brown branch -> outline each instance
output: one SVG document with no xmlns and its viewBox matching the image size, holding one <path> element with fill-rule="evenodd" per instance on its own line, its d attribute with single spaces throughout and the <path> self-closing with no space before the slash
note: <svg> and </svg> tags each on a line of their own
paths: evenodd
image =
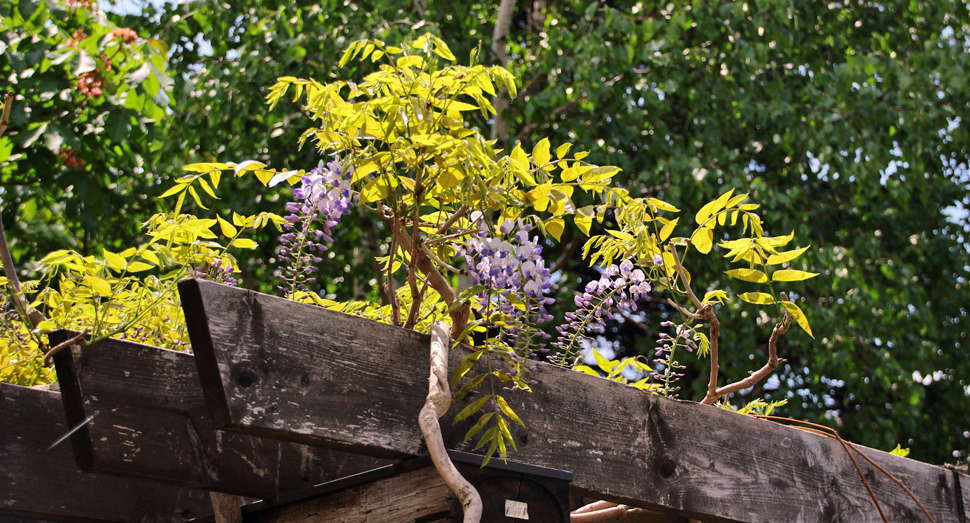
<svg viewBox="0 0 970 523">
<path fill-rule="evenodd" d="M 512 20 L 513 13 L 516 0 L 501 0 L 493 34 L 491 48 L 498 58 L 500 66 L 505 67 L 507 63 L 506 43 Z M 507 134 L 508 122 L 503 118 L 503 114 L 508 106 L 507 98 L 500 91 L 495 95 L 493 104 L 495 111 L 491 132 L 491 140 L 504 140 Z"/>
<path fill-rule="evenodd" d="M 671 245 L 670 250 L 674 259 L 677 271 L 683 282 L 687 295 L 696 308 L 700 310 L 702 307 L 702 303 L 696 296 L 693 291 L 681 262 L 675 246 Z"/>
<path fill-rule="evenodd" d="M 418 256 L 422 246 L 419 238 L 420 226 L 420 211 L 424 190 L 422 183 L 422 177 L 424 169 L 419 170 L 414 189 L 415 202 L 413 211 L 411 244 L 410 255 L 410 261 L 408 271 L 408 283 L 411 291 L 412 301 L 404 327 L 407 329 L 413 329 L 418 319 L 421 304 L 423 300 L 423 296 L 418 288 L 416 278 Z M 419 254 L 424 256 L 424 251 Z"/>
<path fill-rule="evenodd" d="M 437 235 L 443 234 L 455 224 L 456 222 L 467 214 L 469 208 L 467 205 L 463 205 L 460 209 L 453 214 L 439 227 L 435 233 Z"/>
<path fill-rule="evenodd" d="M 719 370 L 718 355 L 719 323 L 713 311 L 712 306 L 709 304 L 701 308 L 698 312 L 701 318 L 709 322 L 710 334 L 709 333 L 711 367 L 707 394 L 701 403 L 709 405 L 713 403 L 716 399 L 718 374 Z"/>
<path fill-rule="evenodd" d="M 786 314 L 784 320 L 775 325 L 769 340 L 769 357 L 768 361 L 762 368 L 740 381 L 726 385 L 716 389 L 713 399 L 708 402 L 710 394 L 701 402 L 704 404 L 711 404 L 721 397 L 753 386 L 773 372 L 779 364 L 788 361 L 777 357 L 777 343 L 780 336 L 787 332 L 791 319 L 790 315 Z"/>
<path fill-rule="evenodd" d="M 29 308 L 24 295 L 9 248 L 4 229 L 0 218 L 0 262 L 3 266 L 4 273 L 12 290 L 11 294 L 14 305 L 20 315 L 34 327 L 46 320 L 45 315 L 35 308 Z M 13 94 L 6 94 L 5 103 L 2 117 L 0 117 L 0 137 L 6 129 L 13 98 Z"/>
<path fill-rule="evenodd" d="M 75 336 L 70 339 L 59 344 L 48 351 L 44 357 L 44 366 L 49 367 L 53 365 L 52 360 L 53 356 L 65 349 L 80 342 L 83 342 L 90 332 L 89 329 L 85 329 L 85 331 Z"/>
<path fill-rule="evenodd" d="M 846 441 L 832 428 L 810 422 L 775 416 L 756 415 L 756 417 L 768 420 L 792 422 L 804 426 L 796 428 L 834 439 L 839 442 L 852 462 L 859 476 L 875 505 L 883 521 L 889 523 L 878 501 L 857 461 L 850 451 L 850 447 L 888 476 L 898 482 L 901 486 L 901 483 L 893 476 L 856 449 L 852 443 Z M 936 523 L 934 519 L 923 506 L 916 497 L 903 486 L 903 487 L 923 510 L 925 514 L 932 523 Z"/>
<path fill-rule="evenodd" d="M 14 98 L 14 93 L 7 93 L 4 98 L 4 104 L 2 116 L 0 116 L 0 138 L 4 134 L 9 123 L 9 118 Z"/>
<path fill-rule="evenodd" d="M 387 274 L 385 284 L 385 291 L 392 309 L 392 321 L 395 326 L 401 326 L 400 307 L 397 298 L 395 289 L 393 287 L 393 269 L 397 248 L 397 234 L 393 233 L 394 227 L 392 224 L 395 219 L 383 202 L 378 202 L 378 208 L 379 216 L 386 221 L 392 230 L 391 240 L 387 268 Z"/>
<path fill-rule="evenodd" d="M 579 245 L 581 238 L 577 236 L 573 236 L 560 256 L 556 260 L 550 269 L 550 273 L 554 274 L 562 269 L 565 264 L 572 256 L 576 249 Z"/>
<path fill-rule="evenodd" d="M 470 304 L 466 302 L 456 307 L 459 295 L 451 286 L 434 265 L 432 261 L 420 250 L 413 249 L 411 239 L 402 221 L 392 216 L 388 221 L 394 236 L 405 251 L 411 252 L 413 256 L 417 256 L 416 267 L 426 275 L 429 285 L 435 290 L 450 309 L 449 314 L 452 320 L 452 337 L 457 338 L 465 328 L 470 314 Z"/>
<path fill-rule="evenodd" d="M 464 523 L 479 523 L 482 513 L 482 501 L 477 491 L 459 472 L 450 459 L 444 444 L 438 419 L 448 411 L 452 397 L 448 382 L 448 355 L 450 344 L 447 325 L 442 322 L 435 322 L 431 328 L 429 392 L 424 406 L 419 413 L 419 424 L 433 462 L 439 474 L 461 503 L 464 514 Z"/>
</svg>

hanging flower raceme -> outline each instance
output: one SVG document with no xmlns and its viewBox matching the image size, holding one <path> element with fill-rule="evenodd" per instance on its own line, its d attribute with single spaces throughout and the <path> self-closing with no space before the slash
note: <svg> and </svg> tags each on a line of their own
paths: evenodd
<svg viewBox="0 0 970 523">
<path fill-rule="evenodd" d="M 549 335 L 533 327 L 537 323 L 553 320 L 547 309 L 555 300 L 544 295 L 551 285 L 551 272 L 545 265 L 538 237 L 529 237 L 531 225 L 507 220 L 499 227 L 498 236 L 489 236 L 487 230 L 482 229 L 478 236 L 469 239 L 464 248 L 459 248 L 458 255 L 464 257 L 470 274 L 475 280 L 475 285 L 479 288 L 477 313 L 485 318 L 489 324 L 503 326 L 504 341 L 510 348 L 523 349 L 522 356 L 528 356 L 536 349 L 541 349 Z M 543 340 L 536 344 L 532 343 L 537 338 Z"/>
<path fill-rule="evenodd" d="M 358 195 L 351 187 L 352 168 L 345 169 L 340 162 L 335 160 L 324 166 L 323 162 L 301 179 L 301 186 L 294 189 L 295 201 L 287 203 L 286 233 L 281 236 L 280 263 L 279 275 L 284 283 L 279 288 L 289 296 L 298 291 L 307 291 L 306 285 L 317 281 L 312 275 L 317 269 L 316 265 L 323 260 L 319 255 L 329 248 L 325 245 L 332 242 L 332 232 L 342 217 L 351 211 L 358 201 Z"/>
<path fill-rule="evenodd" d="M 651 291 L 651 286 L 642 270 L 635 267 L 629 259 L 618 265 L 611 265 L 604 270 L 600 279 L 588 282 L 582 294 L 578 294 L 573 300 L 578 310 L 566 313 L 564 318 L 566 323 L 556 327 L 559 334 L 557 341 L 551 344 L 561 352 L 549 357 L 551 361 L 558 365 L 569 367 L 574 365 L 577 353 L 592 345 L 593 341 L 591 335 L 605 333 L 605 319 L 613 320 L 615 313 L 627 313 L 638 310 L 636 302 Z"/>
<path fill-rule="evenodd" d="M 217 260 L 213 263 L 206 259 L 199 267 L 191 267 L 189 270 L 189 277 L 194 278 L 212 281 L 236 287 L 238 282 L 234 276 L 235 269 L 229 261 Z"/>
</svg>

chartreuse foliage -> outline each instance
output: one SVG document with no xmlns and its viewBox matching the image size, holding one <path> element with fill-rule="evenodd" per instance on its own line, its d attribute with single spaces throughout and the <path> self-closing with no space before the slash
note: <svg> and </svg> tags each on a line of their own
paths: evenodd
<svg viewBox="0 0 970 523">
<path fill-rule="evenodd" d="M 0 321 L 0 380 L 21 384 L 48 383 L 54 379 L 52 370 L 42 366 L 43 355 L 49 348 L 45 334 L 57 329 L 88 330 L 91 334 L 88 345 L 113 336 L 176 350 L 184 350 L 190 346 L 176 285 L 185 277 L 203 277 L 226 283 L 235 283 L 232 275 L 238 268 L 232 250 L 257 247 L 245 233 L 271 224 L 280 225 L 283 219 L 277 215 L 265 213 L 251 217 L 233 213 L 230 221 L 221 217 L 206 219 L 179 212 L 183 202 L 180 198 L 174 212 L 156 214 L 144 224 L 141 245 L 116 252 L 103 249 L 99 256 L 83 255 L 71 249 L 52 252 L 39 261 L 38 278 L 24 283 L 24 288 L 31 298 L 31 306 L 43 312 L 48 319 L 32 329 L 18 317 L 5 292 L 3 307 L 4 315 Z M 185 183 L 176 186 L 191 189 L 191 182 L 202 182 L 197 176 L 188 175 Z M 211 189 L 219 187 L 218 175 L 211 177 Z"/>
<path fill-rule="evenodd" d="M 480 416 L 464 439 L 478 438 L 475 447 L 507 457 L 507 445 L 516 448 L 509 424 L 526 425 L 501 394 L 501 385 L 531 391 L 528 376 L 534 352 L 545 350 L 546 334 L 535 326 L 552 319 L 547 310 L 551 275 L 542 257 L 543 246 L 559 241 L 569 220 L 584 234 L 612 213 L 618 228 L 588 240 L 583 255 L 603 270 L 604 278 L 575 301 L 592 319 L 611 314 L 612 307 L 632 307 L 653 288 L 667 290 L 678 304 L 687 289 L 680 267 L 692 249 L 703 255 L 712 251 L 715 228 L 741 223 L 743 238 L 720 243 L 734 261 L 748 266 L 728 274 L 768 286 L 763 298 L 742 298 L 754 303 L 779 305 L 779 313 L 804 318 L 796 306 L 774 291 L 771 282 L 801 280 L 811 274 L 767 269 L 799 255 L 799 251 L 780 251 L 792 238 L 766 237 L 756 207 L 730 191 L 704 206 L 696 215 L 698 226 L 689 237 L 673 236 L 679 220 L 660 213 L 679 213 L 675 206 L 655 198 L 635 198 L 610 183 L 618 168 L 587 163 L 587 153 L 540 139 L 529 153 L 518 145 L 506 156 L 465 119 L 465 113 L 495 114 L 489 98 L 502 89 L 514 96 L 516 80 L 503 68 L 478 65 L 473 51 L 470 66 L 450 65 L 456 59 L 443 41 L 429 34 L 398 48 L 373 39 L 351 43 L 341 60 L 375 63 L 379 69 L 360 80 L 328 83 L 285 77 L 269 90 L 268 103 L 273 107 L 289 94 L 302 103 L 314 124 L 302 136 L 337 161 L 308 171 L 279 171 L 257 162 L 192 164 L 163 196 L 175 199 L 173 212 L 156 215 L 145 224 L 145 242 L 139 246 L 91 257 L 67 250 L 52 253 L 41 261 L 41 279 L 28 285 L 34 302 L 50 319 L 32 331 L 27 353 L 9 356 L 22 363 L 41 353 L 44 332 L 53 328 L 93 329 L 95 340 L 117 335 L 176 349 L 187 343 L 175 288 L 177 281 L 189 275 L 233 283 L 236 263 L 230 249 L 256 247 L 242 232 L 272 223 L 285 233 L 320 219 L 328 232 L 340 215 L 323 212 L 337 200 L 355 203 L 387 224 L 389 251 L 377 260 L 386 276 L 387 304 L 331 301 L 293 285 L 283 290 L 289 298 L 420 330 L 437 320 L 450 321 L 455 342 L 465 342 L 477 349 L 461 361 L 450 380 L 458 401 L 487 383 L 490 391 L 459 410 L 454 421 Z M 240 176 L 251 172 L 265 185 L 302 183 L 297 195 L 313 206 L 288 206 L 289 217 L 266 213 L 206 219 L 181 212 L 189 199 L 204 212 L 203 195 L 214 197 L 225 172 Z M 638 360 L 610 361 L 594 351 L 599 367 L 611 378 L 663 395 L 675 390 L 677 363 L 669 349 L 664 371 L 632 381 L 624 371 L 650 372 L 654 369 Z M 587 324 L 561 327 L 556 362 L 575 368 L 574 352 L 589 347 Z M 703 338 L 690 317 L 676 328 L 675 348 Z M 474 285 L 457 292 L 458 274 L 472 276 Z M 705 297 L 705 303 L 723 302 L 728 294 L 714 290 Z M 340 180 L 349 175 L 350 190 L 320 182 Z M 16 364 L 5 372 L 36 370 L 36 366 Z M 483 359 L 488 371 L 466 376 Z M 578 207 L 573 199 L 582 196 L 597 203 Z M 2 336 L 14 339 L 23 326 Z"/>
<path fill-rule="evenodd" d="M 515 81 L 505 69 L 476 64 L 477 50 L 471 52 L 471 66 L 449 65 L 456 59 L 443 41 L 428 33 L 407 46 L 391 46 L 375 39 L 352 42 L 339 62 L 342 66 L 352 61 L 378 63 L 378 70 L 360 80 L 321 83 L 311 79 L 281 78 L 266 98 L 273 107 L 291 93 L 316 124 L 302 134 L 324 154 L 331 154 L 355 169 L 351 178 L 360 195 L 359 202 L 390 224 L 392 253 L 379 260 L 390 276 L 400 273 L 410 283 L 395 292 L 400 304 L 374 305 L 337 304 L 342 310 L 365 310 L 399 324 L 396 308 L 422 302 L 433 272 L 463 272 L 462 261 L 478 283 L 455 297 L 446 297 L 455 290 L 431 284 L 439 307 L 418 309 L 416 315 L 429 321 L 450 316 L 459 341 L 470 341 L 478 350 L 462 360 L 451 378 L 454 388 L 483 356 L 488 362 L 488 371 L 473 376 L 457 390 L 457 401 L 489 379 L 492 390 L 459 411 L 455 422 L 476 415 L 488 405 L 494 406 L 466 433 L 466 440 L 483 432 L 474 448 L 487 446 L 487 457 L 497 450 L 506 457 L 506 445 L 516 446 L 508 429 L 509 421 L 523 424 L 495 387 L 495 379 L 509 386 L 528 390 L 526 356 L 545 343 L 525 325 L 544 321 L 543 292 L 528 292 L 541 286 L 544 266 L 528 233 L 534 225 L 550 243 L 561 239 L 568 217 L 582 233 L 589 235 L 594 218 L 601 222 L 612 209 L 620 228 L 590 239 L 584 252 L 591 264 L 612 265 L 615 260 L 631 260 L 648 273 L 647 280 L 680 293 L 671 248 L 689 245 L 703 255 L 712 250 L 715 227 L 741 220 L 745 238 L 720 245 L 731 250 L 730 256 L 749 267 L 728 274 L 743 279 L 777 261 L 768 256 L 795 258 L 800 252 L 779 253 L 792 238 L 765 237 L 756 205 L 742 203 L 748 196 L 729 192 L 704 206 L 697 214 L 698 227 L 689 238 L 672 237 L 677 221 L 659 215 L 659 211 L 678 212 L 673 205 L 654 198 L 632 199 L 626 191 L 609 185 L 618 168 L 585 163 L 586 152 L 570 153 L 571 143 L 554 146 L 546 139 L 539 140 L 530 153 L 517 144 L 506 157 L 464 118 L 463 113 L 480 112 L 485 119 L 495 113 L 489 99 L 501 87 L 514 97 Z M 601 367 L 610 378 L 628 382 L 621 372 L 629 366 L 646 373 L 653 369 L 633 358 L 613 363 L 597 354 Z M 781 316 L 789 311 L 807 331 L 810 327 L 796 304 L 776 296 L 769 281 L 767 298 L 746 300 L 763 304 L 778 304 Z M 582 327 L 560 346 L 565 350 L 556 361 L 574 366 L 570 352 L 582 346 Z M 640 388 L 667 393 L 673 380 L 669 372 L 661 385 L 648 376 L 634 383 Z M 812 275 L 782 270 L 772 273 L 773 281 L 794 281 Z M 601 203 L 578 207 L 572 199 L 578 191 L 595 195 Z M 454 314 L 467 302 L 473 312 L 466 320 Z M 704 299 L 722 302 L 727 294 L 715 290 Z M 494 368 L 490 358 L 497 355 L 509 370 Z M 693 325 L 685 324 L 682 332 L 697 332 Z M 433 264 L 418 269 L 418 258 Z M 419 291 L 420 274 L 427 278 Z M 508 287 L 511 280 L 524 288 Z"/>
</svg>

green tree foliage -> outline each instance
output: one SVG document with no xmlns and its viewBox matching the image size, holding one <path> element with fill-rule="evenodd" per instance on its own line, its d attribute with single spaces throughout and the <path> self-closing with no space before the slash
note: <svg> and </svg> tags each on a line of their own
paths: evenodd
<svg viewBox="0 0 970 523">
<path fill-rule="evenodd" d="M 45 252 L 70 245 L 88 254 L 105 245 L 114 245 L 138 232 L 139 222 L 148 218 L 157 205 L 147 198 L 157 194 L 153 165 L 157 156 L 156 127 L 165 120 L 171 81 L 166 74 L 164 44 L 157 40 L 143 38 L 129 28 L 113 24 L 84 1 L 69 3 L 24 0 L 0 4 L 0 88 L 16 93 L 8 131 L 0 141 L 0 175 L 2 179 L 4 224 L 19 226 L 12 231 L 14 256 L 36 261 Z"/>
<path fill-rule="evenodd" d="M 966 218 L 951 219 L 943 209 L 967 200 L 966 169 L 968 158 L 966 69 L 968 12 L 964 3 L 893 0 L 889 2 L 585 2 L 559 0 L 518 4 L 507 43 L 510 70 L 518 77 L 519 95 L 506 115 L 511 130 L 502 143 L 531 150 L 541 137 L 593 152 L 588 161 L 622 167 L 616 181 L 634 196 L 655 196 L 694 210 L 730 189 L 752 194 L 773 237 L 794 233 L 809 249 L 786 269 L 820 271 L 792 301 L 809 317 L 816 340 L 792 331 L 778 346 L 787 362 L 778 381 L 768 380 L 735 401 L 769 395 L 771 400 L 790 399 L 783 414 L 837 426 L 848 439 L 888 450 L 903 441 L 918 459 L 940 462 L 970 451 L 969 353 L 966 349 L 968 256 Z M 495 59 L 488 50 L 497 5 L 476 3 L 420 2 L 189 2 L 115 20 L 118 25 L 163 38 L 169 47 L 176 106 L 165 124 L 165 158 L 173 162 L 253 158 L 282 169 L 307 169 L 319 161 L 313 149 L 293 147 L 307 125 L 300 122 L 301 107 L 287 100 L 268 114 L 260 101 L 278 76 L 335 80 L 340 52 L 352 40 L 376 37 L 393 44 L 411 36 L 412 25 L 445 37 L 456 55 L 464 57 L 483 40 L 481 61 L 487 65 Z M 381 223 L 362 218 L 335 236 L 334 258 L 320 276 L 328 293 L 363 295 L 380 268 L 365 262 L 386 235 Z M 757 309 L 747 304 L 722 306 L 717 317 L 735 327 L 722 333 L 721 346 L 736 361 L 764 361 L 771 325 L 754 326 Z M 609 336 L 632 353 L 653 351 L 653 336 L 671 310 L 663 304 L 647 303 L 643 316 L 613 323 Z M 698 281 L 716 284 L 730 295 L 755 292 L 760 284 L 723 278 L 728 263 L 708 256 L 692 268 Z M 599 277 L 571 255 L 584 241 L 568 227 L 562 236 L 563 287 Z M 251 285 L 271 286 L 273 243 L 263 240 L 249 261 Z M 702 398 L 707 383 L 702 361 L 691 390 L 680 391 L 682 397 Z M 249 195 L 232 189 L 213 208 L 224 212 Z M 725 365 L 720 373 L 732 381 L 743 379 L 750 367 Z M 352 63 L 339 77 L 363 77 L 373 65 Z M 258 202 L 259 211 L 278 210 L 271 193 Z M 468 122 L 484 131 L 490 120 L 470 113 Z M 210 35 L 211 55 L 199 35 Z"/>
</svg>

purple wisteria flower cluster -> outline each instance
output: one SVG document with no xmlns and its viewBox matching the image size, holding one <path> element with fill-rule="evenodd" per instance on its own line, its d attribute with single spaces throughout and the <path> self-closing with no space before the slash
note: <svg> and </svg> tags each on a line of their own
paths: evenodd
<svg viewBox="0 0 970 523">
<path fill-rule="evenodd" d="M 588 282 L 582 294 L 578 294 L 574 300 L 577 310 L 565 314 L 565 323 L 556 327 L 560 335 L 552 345 L 560 351 L 549 358 L 553 363 L 566 367 L 573 367 L 577 353 L 593 343 L 591 335 L 604 333 L 606 319 L 612 320 L 615 314 L 621 312 L 626 313 L 637 310 L 637 300 L 651 292 L 651 286 L 645 273 L 628 259 L 617 265 L 611 265 L 604 270 L 600 279 Z"/>
<path fill-rule="evenodd" d="M 193 278 L 208 280 L 232 286 L 237 286 L 237 279 L 234 277 L 235 269 L 230 263 L 225 263 L 221 259 L 212 264 L 208 259 L 199 267 L 193 267 L 189 269 L 189 276 Z"/>
<path fill-rule="evenodd" d="M 294 195 L 297 201 L 287 203 L 286 232 L 281 237 L 282 246 L 279 253 L 280 267 L 278 274 L 284 284 L 278 288 L 288 295 L 298 291 L 307 291 L 306 285 L 314 283 L 317 279 L 311 276 L 317 269 L 316 265 L 323 260 L 319 255 L 328 249 L 326 244 L 332 242 L 332 229 L 338 225 L 341 218 L 352 210 L 357 203 L 359 195 L 353 191 L 351 184 L 353 168 L 345 169 L 340 162 L 335 160 L 326 165 L 322 162 L 302 179 L 300 186 L 294 189 Z"/>
<path fill-rule="evenodd" d="M 551 287 L 551 274 L 542 257 L 542 248 L 537 237 L 529 237 L 532 225 L 507 220 L 499 228 L 499 237 L 490 237 L 487 230 L 482 229 L 478 236 L 468 239 L 464 248 L 459 248 L 458 255 L 463 256 L 468 266 L 468 272 L 475 280 L 475 285 L 480 286 L 477 313 L 489 319 L 492 324 L 500 323 L 507 326 L 505 333 L 511 346 L 525 349 L 528 355 L 532 349 L 541 349 L 544 341 L 532 347 L 533 338 L 549 339 L 549 335 L 530 326 L 554 319 L 546 307 L 556 301 L 543 293 Z"/>
<path fill-rule="evenodd" d="M 681 388 L 672 385 L 685 374 L 680 372 L 686 367 L 674 359 L 676 348 L 685 348 L 689 353 L 698 347 L 691 337 L 692 333 L 691 328 L 686 324 L 678 325 L 670 321 L 663 321 L 660 326 L 665 328 L 675 327 L 675 335 L 671 336 L 663 332 L 658 335 L 657 346 L 655 353 L 656 357 L 653 361 L 657 364 L 657 369 L 653 374 L 653 378 L 664 382 L 664 393 L 674 393 Z"/>
</svg>

